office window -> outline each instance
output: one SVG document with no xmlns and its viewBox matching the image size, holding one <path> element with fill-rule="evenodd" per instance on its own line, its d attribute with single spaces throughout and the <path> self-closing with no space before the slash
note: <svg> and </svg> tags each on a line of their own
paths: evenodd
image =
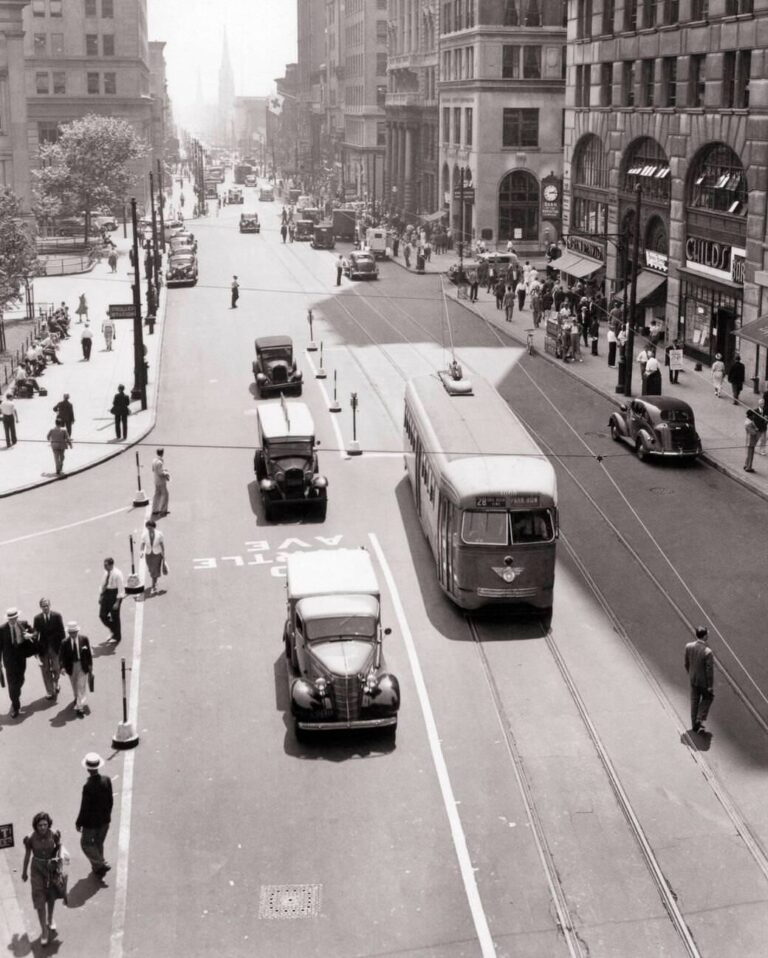
<svg viewBox="0 0 768 958">
<path fill-rule="evenodd" d="M 723 107 L 729 108 L 746 109 L 749 104 L 749 86 L 751 67 L 751 51 L 747 50 L 740 51 L 728 51 L 724 54 L 723 63 Z"/>
<path fill-rule="evenodd" d="M 50 121 L 40 121 L 37 123 L 38 137 L 38 143 L 42 145 L 56 142 L 59 137 L 59 127 L 58 123 Z"/>
<path fill-rule="evenodd" d="M 442 33 L 446 34 L 452 32 L 453 28 L 452 21 L 452 2 L 447 2 L 443 4 L 443 11 L 441 21 Z"/>
<path fill-rule="evenodd" d="M 36 88 L 36 93 L 39 94 L 44 95 L 49 93 L 49 76 L 47 72 L 38 72 L 35 74 Z"/>
<path fill-rule="evenodd" d="M 64 53 L 64 45 L 63 41 L 64 37 L 63 33 L 53 33 L 50 35 L 51 51 L 51 56 L 62 56 Z"/>
<path fill-rule="evenodd" d="M 537 27 L 542 25 L 542 15 L 539 0 L 522 0 L 523 12 L 523 26 L 532 27 Z"/>
<path fill-rule="evenodd" d="M 381 10 L 386 11 L 388 6 L 388 0 L 377 0 L 377 9 Z"/>
<path fill-rule="evenodd" d="M 386 43 L 388 34 L 387 25 L 387 20 L 376 20 L 376 38 L 378 43 Z"/>
<path fill-rule="evenodd" d="M 45 0 L 32 0 L 32 11 L 34 17 L 44 17 L 46 13 Z"/>
<path fill-rule="evenodd" d="M 706 70 L 705 66 L 706 62 L 704 53 L 697 55 L 693 55 L 689 57 L 688 82 L 688 107 L 697 108 L 703 107 L 705 94 Z"/>
<path fill-rule="evenodd" d="M 102 18 L 110 18 L 110 19 L 114 17 L 114 8 L 113 0 L 102 0 Z"/>
<path fill-rule="evenodd" d="M 531 46 L 517 46 L 505 45 L 502 49 L 502 77 L 514 79 L 541 79 L 541 47 L 537 45 Z"/>
<path fill-rule="evenodd" d="M 62 18 L 62 0 L 49 0 L 49 13 L 50 17 L 55 18 Z"/>
<path fill-rule="evenodd" d="M 637 0 L 625 0 L 624 17 L 624 23 L 623 27 L 624 31 L 635 31 L 637 28 Z"/>
<path fill-rule="evenodd" d="M 577 38 L 588 38 L 592 36 L 592 0 L 577 0 Z"/>
<path fill-rule="evenodd" d="M 376 53 L 376 76 L 385 76 L 387 72 L 387 53 Z"/>
<path fill-rule="evenodd" d="M 663 105 L 667 107 L 672 107 L 676 106 L 677 80 L 677 57 L 667 57 L 662 60 L 663 100 Z"/>
<path fill-rule="evenodd" d="M 85 41 L 86 39 L 86 56 L 98 56 L 98 36 L 95 34 L 86 34 Z"/>
<path fill-rule="evenodd" d="M 100 90 L 99 74 L 94 72 L 87 72 L 87 90 L 88 94 L 99 94 Z"/>
<path fill-rule="evenodd" d="M 115 38 L 113 34 L 104 34 L 102 37 L 102 52 L 104 57 L 108 56 L 110 57 L 115 55 Z"/>
<path fill-rule="evenodd" d="M 35 56 L 46 56 L 47 52 L 47 35 L 44 33 L 35 33 L 33 40 L 33 48 Z"/>
<path fill-rule="evenodd" d="M 629 107 L 634 106 L 635 102 L 634 80 L 635 66 L 634 61 L 624 61 L 622 65 L 622 106 Z"/>
<path fill-rule="evenodd" d="M 453 138 L 452 142 L 457 145 L 461 143 L 461 107 L 453 107 Z"/>
<path fill-rule="evenodd" d="M 85 0 L 85 17 L 97 17 L 97 0 Z"/>
<path fill-rule="evenodd" d="M 656 24 L 656 0 L 642 0 L 642 27 L 646 29 L 653 28 Z"/>
<path fill-rule="evenodd" d="M 110 95 L 114 95 L 117 93 L 116 86 L 116 73 L 112 72 L 106 72 L 104 75 L 104 93 Z"/>
<path fill-rule="evenodd" d="M 613 94 L 613 63 L 602 63 L 600 66 L 600 106 L 607 107 L 612 106 Z"/>
<path fill-rule="evenodd" d="M 377 135 L 377 146 L 385 146 L 387 138 L 386 129 L 386 123 L 381 121 L 377 121 L 376 129 Z"/>
<path fill-rule="evenodd" d="M 473 108 L 469 107 L 464 109 L 465 117 L 465 146 L 472 146 L 473 142 Z"/>
<path fill-rule="evenodd" d="M 691 19 L 694 21 L 703 21 L 708 19 L 709 13 L 709 0 L 692 0 L 691 13 Z"/>
<path fill-rule="evenodd" d="M 663 13 L 663 23 L 666 25 L 672 25 L 677 23 L 679 19 L 679 0 L 664 0 Z"/>
<path fill-rule="evenodd" d="M 448 143 L 450 140 L 450 107 L 442 107 L 442 130 L 443 142 Z"/>
<path fill-rule="evenodd" d="M 52 74 L 52 79 L 53 93 L 59 95 L 66 94 L 66 73 L 63 71 L 54 71 Z"/>
<path fill-rule="evenodd" d="M 504 108 L 503 113 L 502 147 L 538 147 L 539 110 L 537 109 Z"/>
<path fill-rule="evenodd" d="M 645 59 L 641 61 L 641 101 L 640 105 L 643 107 L 653 107 L 654 101 L 655 61 L 652 59 Z"/>
<path fill-rule="evenodd" d="M 602 34 L 613 34 L 614 30 L 615 8 L 615 0 L 603 0 L 602 29 Z"/>
</svg>

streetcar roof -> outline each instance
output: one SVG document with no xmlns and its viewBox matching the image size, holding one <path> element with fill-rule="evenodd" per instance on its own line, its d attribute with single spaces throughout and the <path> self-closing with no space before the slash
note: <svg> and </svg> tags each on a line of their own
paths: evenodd
<svg viewBox="0 0 768 958">
<path fill-rule="evenodd" d="M 545 508 L 556 504 L 556 477 L 551 464 L 543 457 L 517 455 L 513 456 L 475 457 L 455 460 L 447 464 L 442 473 L 442 487 L 461 508 L 487 508 L 478 504 L 478 498 L 498 499 L 500 508 L 514 508 L 522 506 Z"/>
</svg>

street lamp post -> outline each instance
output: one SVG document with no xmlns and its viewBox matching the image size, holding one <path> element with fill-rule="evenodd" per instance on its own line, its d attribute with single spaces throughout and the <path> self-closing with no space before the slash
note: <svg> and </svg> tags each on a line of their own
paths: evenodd
<svg viewBox="0 0 768 958">
<path fill-rule="evenodd" d="M 155 292 L 159 290 L 159 257 L 157 220 L 155 199 L 154 180 L 151 170 L 149 174 L 150 184 L 150 198 L 152 229 L 152 259 L 154 286 Z M 153 309 L 148 311 L 154 312 Z"/>
<path fill-rule="evenodd" d="M 132 228 L 133 232 L 132 243 L 134 270 L 134 279 L 132 287 L 134 311 L 133 325 L 134 333 L 134 385 L 131 393 L 132 399 L 141 399 L 141 410 L 146 410 L 147 406 L 143 334 L 141 307 L 140 280 L 140 268 L 138 238 L 138 226 L 136 204 L 136 198 L 131 198 Z"/>
<path fill-rule="evenodd" d="M 627 338 L 625 346 L 625 356 L 626 362 L 624 395 L 631 396 L 632 390 L 633 359 L 634 343 L 634 332 L 639 256 L 639 247 L 641 220 L 642 187 L 638 185 L 636 189 L 636 198 L 633 246 L 632 278 L 630 292 L 630 298 L 629 319 L 627 323 Z M 626 286 L 624 296 L 626 302 Z"/>
<path fill-rule="evenodd" d="M 165 239 L 164 206 L 165 199 L 164 194 L 164 180 L 161 160 L 157 159 L 158 188 L 159 214 L 161 235 L 159 241 L 164 254 L 166 246 Z"/>
</svg>

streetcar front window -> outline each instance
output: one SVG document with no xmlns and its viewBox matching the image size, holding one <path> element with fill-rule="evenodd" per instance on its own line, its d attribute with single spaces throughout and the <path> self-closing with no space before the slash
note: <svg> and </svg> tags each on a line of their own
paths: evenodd
<svg viewBox="0 0 768 958">
<path fill-rule="evenodd" d="M 489 545 L 507 545 L 509 540 L 508 525 L 508 514 L 504 512 L 488 512 L 464 511 L 462 525 L 462 539 L 466 544 Z"/>
<path fill-rule="evenodd" d="M 512 543 L 520 543 L 550 541 L 554 536 L 554 532 L 551 513 L 547 510 L 533 510 L 526 512 L 515 512 L 511 513 L 512 533 Z"/>
</svg>

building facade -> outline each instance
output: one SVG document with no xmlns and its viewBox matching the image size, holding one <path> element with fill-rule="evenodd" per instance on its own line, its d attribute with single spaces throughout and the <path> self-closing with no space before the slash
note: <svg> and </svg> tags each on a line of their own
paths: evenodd
<svg viewBox="0 0 768 958">
<path fill-rule="evenodd" d="M 439 116 L 438 105 L 438 7 L 434 0 L 389 0 L 388 49 L 388 86 L 386 98 L 386 157 L 384 183 L 384 194 L 389 207 L 408 221 L 442 212 L 442 200 L 439 196 L 438 155 Z"/>
<path fill-rule="evenodd" d="M 266 97 L 236 97 L 234 107 L 234 128 L 235 146 L 242 157 L 255 159 L 262 169 L 266 167 L 267 105 L 268 101 Z"/>
<path fill-rule="evenodd" d="M 568 95 L 565 138 L 565 213 L 570 249 L 565 253 L 577 271 L 605 272 L 607 293 L 625 288 L 636 273 L 637 320 L 655 315 L 665 321 L 668 338 L 678 337 L 688 355 L 707 365 L 720 353 L 728 364 L 739 349 L 751 375 L 765 378 L 765 349 L 759 357 L 760 335 L 743 328 L 768 310 L 768 273 L 766 258 L 766 189 L 768 185 L 768 82 L 766 78 L 766 43 L 760 31 L 768 0 L 666 0 L 662 3 L 571 0 L 569 15 Z M 633 255 L 636 232 L 639 256 Z"/>
<path fill-rule="evenodd" d="M 218 108 L 216 114 L 215 143 L 221 147 L 231 148 L 234 143 L 234 125 L 235 91 L 234 76 L 230 56 L 227 33 L 225 29 L 222 41 L 222 51 L 218 79 Z"/>
<path fill-rule="evenodd" d="M 455 234 L 499 244 L 512 240 L 518 252 L 535 252 L 559 238 L 561 227 L 565 61 L 565 0 L 447 0 L 441 3 L 439 23 L 440 198 Z"/>
<path fill-rule="evenodd" d="M 149 41 L 150 63 L 150 93 L 152 100 L 152 128 L 151 145 L 153 170 L 157 170 L 157 162 L 164 163 L 172 149 L 172 141 L 175 135 L 170 98 L 168 92 L 164 41 Z"/>
<path fill-rule="evenodd" d="M 317 183 L 325 177 L 321 145 L 324 116 L 323 91 L 325 72 L 326 40 L 325 31 L 326 3 L 315 0 L 297 0 L 298 86 L 298 129 L 299 169 L 312 193 Z"/>
<path fill-rule="evenodd" d="M 30 198 L 29 159 L 27 133 L 27 102 L 24 82 L 23 9 L 29 0 L 0 0 L 0 187 L 8 187 L 16 194 L 25 210 L 29 210 Z"/>
</svg>

